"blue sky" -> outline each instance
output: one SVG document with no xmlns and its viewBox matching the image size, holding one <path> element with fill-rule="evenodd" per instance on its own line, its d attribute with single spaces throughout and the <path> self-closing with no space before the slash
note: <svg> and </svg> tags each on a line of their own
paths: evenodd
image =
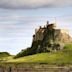
<svg viewBox="0 0 72 72">
<path fill-rule="evenodd" d="M 63 29 L 62 28 L 66 29 L 65 28 L 69 30 L 69 33 L 72 37 L 72 28 L 71 30 L 72 26 L 72 1 L 70 0 L 59 0 L 59 2 L 58 2 L 55 0 L 50 0 L 52 1 L 46 0 L 46 2 L 43 0 L 44 1 L 38 0 L 40 1 L 33 0 L 35 1 L 31 0 L 28 3 L 28 0 L 27 1 L 23 0 L 17 0 L 19 1 L 15 0 L 16 1 L 12 0 L 11 1 L 9 4 L 9 0 L 0 0 L 0 52 L 5 51 L 6 51 L 12 54 L 16 54 L 21 51 L 21 50 L 31 46 L 32 40 L 32 35 L 34 34 L 35 28 L 38 28 L 41 24 L 42 26 L 45 25 L 47 20 L 49 20 L 51 24 L 52 21 L 52 23 L 55 22 L 55 18 L 56 18 L 56 22 L 58 27 L 59 28 Z"/>
</svg>

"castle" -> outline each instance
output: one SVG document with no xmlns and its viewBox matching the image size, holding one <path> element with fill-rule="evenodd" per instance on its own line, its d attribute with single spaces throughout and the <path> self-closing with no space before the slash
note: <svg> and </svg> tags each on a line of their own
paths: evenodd
<svg viewBox="0 0 72 72">
<path fill-rule="evenodd" d="M 31 48 L 37 49 L 35 50 L 38 52 L 43 52 L 50 51 L 47 49 L 51 48 L 49 49 L 54 49 L 59 50 L 60 48 L 60 44 L 63 43 L 70 43 L 68 42 L 72 39 L 71 38 L 68 34 L 68 30 L 62 29 L 57 29 L 55 26 L 55 24 L 49 24 L 48 20 L 46 26 L 42 27 L 40 25 L 40 28 L 35 30 L 35 34 L 33 36 L 33 40 Z"/>
<path fill-rule="evenodd" d="M 35 34 L 33 36 L 33 41 L 42 40 L 43 40 L 44 35 L 45 31 L 50 30 L 54 30 L 54 37 L 57 42 L 58 39 L 58 42 L 61 38 L 59 40 L 59 36 L 60 37 L 62 33 L 67 34 L 68 34 L 69 31 L 66 29 L 57 29 L 55 25 L 56 24 L 49 24 L 48 20 L 46 26 L 42 27 L 40 25 L 39 29 L 35 29 Z M 49 37 L 50 34 L 47 33 Z M 50 39 L 52 40 L 51 36 Z M 68 39 L 68 38 L 67 37 L 67 39 Z"/>
<path fill-rule="evenodd" d="M 40 26 L 39 29 L 35 29 L 35 34 L 33 35 L 33 39 L 31 47 L 28 48 L 24 50 L 23 49 L 20 55 L 20 52 L 17 56 L 17 57 L 21 56 L 19 57 L 24 56 L 26 56 L 35 54 L 39 53 L 48 52 L 57 51 L 63 49 L 65 44 L 68 43 L 66 44 L 71 43 L 72 43 L 72 38 L 69 36 L 68 31 L 67 29 L 57 29 L 55 25 L 56 24 L 51 23 L 51 25 L 47 20 L 47 24 L 43 27 Z"/>
</svg>

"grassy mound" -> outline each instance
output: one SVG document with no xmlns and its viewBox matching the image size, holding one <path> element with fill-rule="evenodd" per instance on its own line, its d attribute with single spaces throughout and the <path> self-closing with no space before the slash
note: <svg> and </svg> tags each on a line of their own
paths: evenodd
<svg viewBox="0 0 72 72">
<path fill-rule="evenodd" d="M 0 52 L 0 58 L 2 57 L 6 57 L 11 55 L 7 52 Z"/>
<path fill-rule="evenodd" d="M 0 52 L 0 63 L 7 61 L 9 56 L 12 56 L 7 52 Z"/>
<path fill-rule="evenodd" d="M 54 64 L 72 64 L 72 44 L 68 44 L 66 45 L 65 45 L 64 49 L 56 52 L 42 53 L 37 54 L 28 56 L 22 57 L 15 59 L 11 56 L 9 57 L 7 57 L 7 61 L 6 62 L 19 63 L 25 62 L 26 63 L 41 63 Z"/>
<path fill-rule="evenodd" d="M 64 48 L 63 50 L 55 52 L 43 53 L 41 53 L 33 55 L 23 57 L 15 59 L 11 59 L 7 61 L 9 62 L 16 62 L 21 63 L 22 62 L 35 63 L 42 63 L 55 64 L 72 64 L 72 44 L 67 44 Z"/>
<path fill-rule="evenodd" d="M 42 53 L 29 56 L 23 57 L 16 59 L 9 60 L 8 62 L 19 62 L 17 63 L 24 62 L 31 62 L 38 63 L 42 63 L 55 64 L 71 64 L 72 62 L 72 55 L 65 53 L 61 52 L 57 52 L 55 53 Z"/>
</svg>

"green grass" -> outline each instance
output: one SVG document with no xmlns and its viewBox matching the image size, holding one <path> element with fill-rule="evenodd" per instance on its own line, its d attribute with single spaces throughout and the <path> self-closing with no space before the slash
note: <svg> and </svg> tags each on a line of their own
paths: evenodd
<svg viewBox="0 0 72 72">
<path fill-rule="evenodd" d="M 13 57 L 7 52 L 0 52 L 0 63 L 5 62 L 9 59 L 11 59 L 8 57 Z"/>
<path fill-rule="evenodd" d="M 42 63 L 55 64 L 71 64 L 72 62 L 72 56 L 71 58 L 72 55 L 66 54 L 62 52 L 58 52 L 54 53 L 42 53 L 29 56 L 23 57 L 16 59 L 11 59 L 7 61 L 10 62 L 15 62 L 20 63 L 21 62 L 25 62 L 38 63 Z"/>
<path fill-rule="evenodd" d="M 11 55 L 7 52 L 0 52 L 0 58 L 2 57 L 6 57 Z"/>
<path fill-rule="evenodd" d="M 22 57 L 15 59 L 14 60 L 13 56 L 4 57 L 5 61 L 5 62 L 10 63 L 23 63 L 21 62 L 30 63 L 42 63 L 55 64 L 72 64 L 72 44 L 67 44 L 64 48 L 63 50 L 55 52 L 46 53 L 42 53 L 28 56 Z"/>
</svg>

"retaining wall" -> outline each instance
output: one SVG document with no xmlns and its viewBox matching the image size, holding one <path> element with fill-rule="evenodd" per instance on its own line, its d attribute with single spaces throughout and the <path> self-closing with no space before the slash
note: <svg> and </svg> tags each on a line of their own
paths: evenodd
<svg viewBox="0 0 72 72">
<path fill-rule="evenodd" d="M 32 64 L 34 65 L 30 64 L 6 64 L 8 65 L 4 65 L 0 66 L 0 72 L 72 72 L 72 65 L 62 66 L 51 65 L 43 64 Z"/>
</svg>

